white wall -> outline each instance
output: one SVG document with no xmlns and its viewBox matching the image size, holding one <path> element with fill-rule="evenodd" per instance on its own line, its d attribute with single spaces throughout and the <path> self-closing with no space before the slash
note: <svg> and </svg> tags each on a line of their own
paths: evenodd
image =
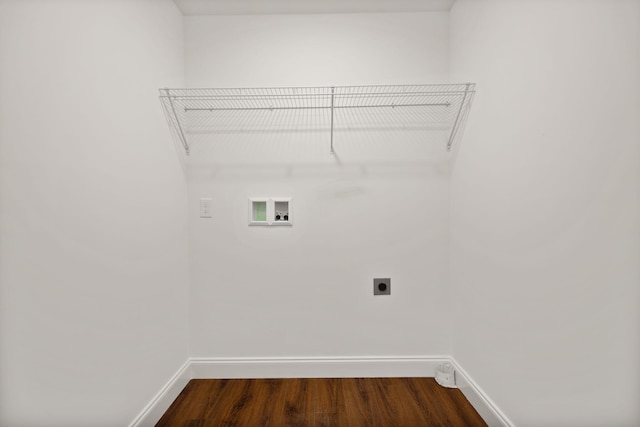
<svg viewBox="0 0 640 427">
<path fill-rule="evenodd" d="M 639 180 L 640 134 L 638 128 L 640 92 L 639 41 L 640 9 L 637 1 L 458 1 L 451 11 L 451 77 L 478 82 L 478 92 L 452 178 L 452 231 L 451 274 L 455 305 L 454 356 L 517 426 L 636 426 L 640 424 L 639 303 Z"/>
<path fill-rule="evenodd" d="M 204 357 L 438 355 L 451 353 L 447 287 L 448 258 L 449 176 L 444 143 L 427 142 L 425 132 L 406 130 L 372 130 L 378 119 L 374 116 L 361 117 L 369 126 L 348 130 L 343 119 L 335 136 L 336 157 L 329 155 L 329 132 L 308 132 L 308 125 L 327 119 L 291 111 L 260 125 L 277 129 L 283 121 L 297 132 L 222 133 L 194 145 L 190 166 L 189 196 L 192 269 L 191 322 L 192 356 Z M 189 17 L 185 19 L 186 74 L 188 87 L 314 86 L 443 82 L 447 76 L 448 13 L 418 13 L 406 14 Z M 248 198 L 259 196 L 294 197 L 294 227 L 248 227 Z M 392 296 L 372 296 L 373 277 L 392 277 Z M 198 198 L 213 197 L 213 219 L 198 219 Z"/>
<path fill-rule="evenodd" d="M 217 16 L 185 17 L 185 70 L 188 87 L 228 87 L 307 86 L 439 83 L 448 77 L 448 12 L 427 12 L 422 13 L 374 14 Z"/>
<path fill-rule="evenodd" d="M 630 1 L 459 1 L 450 14 L 444 13 L 205 17 L 185 18 L 184 82 L 181 15 L 170 1 L 0 1 L 0 425 L 114 426 L 128 424 L 188 356 L 324 356 L 431 355 L 452 353 L 517 425 L 637 425 L 638 419 L 639 224 L 638 181 L 640 84 L 638 3 Z M 337 129 L 335 158 L 328 154 L 328 133 L 309 131 L 225 134 L 193 149 L 185 197 L 185 179 L 157 102 L 157 87 L 297 86 L 439 82 L 453 80 L 478 82 L 478 94 L 454 171 L 452 198 L 447 153 L 419 130 Z M 247 227 L 247 198 L 251 196 L 294 196 L 295 224 L 292 228 Z M 392 276 L 392 297 L 372 297 L 372 277 Z M 198 219 L 199 197 L 213 197 L 213 219 Z M 187 205 L 193 281 L 189 303 L 187 284 Z M 292 113 L 279 118 L 304 128 L 309 118 Z M 452 278 L 456 312 L 451 317 L 448 275 Z M 188 351 L 187 306 L 190 302 L 191 346 Z"/>
<path fill-rule="evenodd" d="M 157 96 L 158 87 L 183 85 L 182 41 L 182 17 L 172 1 L 141 0 L 133 1 L 0 1 L 0 322 L 0 426 L 127 426 L 188 357 L 187 326 L 188 262 L 187 258 L 185 177 L 169 135 Z"/>
</svg>

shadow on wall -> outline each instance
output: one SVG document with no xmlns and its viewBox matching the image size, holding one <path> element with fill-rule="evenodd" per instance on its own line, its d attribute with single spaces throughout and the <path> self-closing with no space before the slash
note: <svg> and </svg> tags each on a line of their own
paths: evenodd
<svg viewBox="0 0 640 427">
<path fill-rule="evenodd" d="M 450 154 L 446 149 L 449 131 L 437 123 L 427 124 L 419 111 L 405 108 L 400 114 L 391 108 L 382 115 L 379 109 L 352 111 L 336 111 L 334 130 L 332 139 L 330 113 L 326 110 L 288 110 L 244 112 L 240 116 L 233 111 L 225 113 L 215 130 L 189 134 L 191 153 L 189 160 L 189 174 L 192 179 L 210 179 L 215 176 L 223 176 L 228 179 L 253 179 L 260 177 L 267 179 L 313 179 L 325 176 L 382 178 L 397 177 L 423 177 L 427 175 L 447 176 L 449 172 Z M 331 155 L 331 143 L 335 151 Z"/>
<path fill-rule="evenodd" d="M 294 181 L 313 180 L 330 177 L 334 179 L 341 179 L 345 180 L 354 179 L 420 179 L 447 178 L 450 173 L 450 164 L 445 161 L 386 162 L 372 163 L 353 163 L 343 164 L 338 161 L 339 154 L 334 155 L 326 154 L 324 155 L 336 159 L 333 163 L 241 163 L 212 163 L 203 162 L 191 163 L 189 167 L 189 178 L 193 181 L 209 181 L 213 179 L 218 179 L 254 182 L 257 178 L 264 181 L 275 180 L 290 180 Z"/>
<path fill-rule="evenodd" d="M 366 160 L 383 160 L 420 157 L 429 158 L 444 151 L 450 134 L 450 126 L 447 122 L 449 111 L 440 116 L 421 107 L 409 107 L 397 108 L 390 107 L 354 110 L 350 109 L 335 109 L 333 116 L 328 109 L 304 109 L 237 111 L 190 111 L 186 135 L 193 153 L 207 157 L 209 150 L 215 150 L 216 158 L 251 160 L 255 159 L 260 161 L 281 160 L 283 156 L 293 156 L 292 160 L 318 159 L 317 154 L 329 154 L 332 147 L 343 155 L 340 160 L 348 161 L 351 151 L 359 151 L 357 159 L 362 159 L 363 152 L 367 154 Z"/>
</svg>

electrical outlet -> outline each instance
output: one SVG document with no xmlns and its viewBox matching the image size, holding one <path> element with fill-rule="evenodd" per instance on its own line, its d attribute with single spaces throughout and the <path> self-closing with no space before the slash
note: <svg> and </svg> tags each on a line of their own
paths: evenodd
<svg viewBox="0 0 640 427">
<path fill-rule="evenodd" d="M 375 278 L 373 279 L 374 285 L 374 295 L 390 295 L 391 287 L 390 278 Z"/>
<path fill-rule="evenodd" d="M 212 199 L 208 198 L 201 198 L 200 201 L 200 218 L 210 218 L 212 217 L 211 208 Z"/>
</svg>

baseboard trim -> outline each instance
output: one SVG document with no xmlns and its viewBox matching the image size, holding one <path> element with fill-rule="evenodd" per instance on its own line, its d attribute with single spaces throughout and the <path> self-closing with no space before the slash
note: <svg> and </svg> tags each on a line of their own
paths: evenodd
<svg viewBox="0 0 640 427">
<path fill-rule="evenodd" d="M 475 382 L 471 377 L 460 365 L 453 357 L 450 357 L 450 362 L 453 366 L 455 370 L 456 380 L 456 385 L 475 409 L 490 427 L 513 427 L 514 425 L 509 419 L 488 396 Z"/>
<path fill-rule="evenodd" d="M 186 385 L 193 377 L 191 370 L 191 361 L 189 358 L 162 388 L 146 407 L 140 413 L 128 427 L 153 427 L 166 411 Z"/>
<path fill-rule="evenodd" d="M 448 356 L 391 356 L 387 357 L 295 357 L 273 358 L 191 358 L 191 366 L 194 378 L 310 378 L 383 377 L 432 377 L 437 364 L 448 361 Z"/>
<path fill-rule="evenodd" d="M 513 427 L 514 425 L 473 380 L 454 358 L 447 356 L 385 356 L 383 357 L 300 357 L 230 358 L 205 358 L 197 357 L 188 359 L 128 427 L 153 427 L 162 416 L 182 390 L 191 379 L 274 378 L 345 378 L 358 377 L 362 378 L 381 377 L 433 377 L 437 364 L 450 362 L 456 370 L 456 385 L 490 427 Z"/>
</svg>

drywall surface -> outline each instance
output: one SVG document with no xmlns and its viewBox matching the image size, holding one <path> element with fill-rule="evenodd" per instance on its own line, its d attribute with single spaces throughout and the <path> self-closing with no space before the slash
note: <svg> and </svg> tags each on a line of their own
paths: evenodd
<svg viewBox="0 0 640 427">
<path fill-rule="evenodd" d="M 452 177 L 452 211 L 451 276 L 455 305 L 454 356 L 517 426 L 640 426 L 639 303 L 639 179 L 640 135 L 638 131 L 640 69 L 638 65 L 640 12 L 637 1 L 482 1 L 458 1 L 451 11 L 451 77 L 476 81 L 478 91 Z"/>
<path fill-rule="evenodd" d="M 185 64 L 186 80 L 189 87 L 232 87 L 311 86 L 438 83 L 447 78 L 448 56 L 448 12 L 424 12 L 420 13 L 375 14 L 215 16 L 185 17 Z"/>
<path fill-rule="evenodd" d="M 0 414 L 0 426 L 127 426 L 184 362 L 188 355 L 187 328 L 188 273 L 185 178 L 157 98 L 157 87 L 183 85 L 182 40 L 182 17 L 172 1 L 0 1 L 0 9 Z"/>
<path fill-rule="evenodd" d="M 379 111 L 337 113 L 334 140 L 336 155 L 329 154 L 330 137 L 325 112 L 277 111 L 257 114 L 242 130 L 232 131 L 228 121 L 220 122 L 220 132 L 194 143 L 189 169 L 189 205 L 192 266 L 191 323 L 192 356 L 198 357 L 361 356 L 449 354 L 451 347 L 447 287 L 448 263 L 449 171 L 444 142 L 409 122 L 390 128 Z M 194 17 L 185 19 L 186 76 L 189 87 L 253 87 L 428 83 L 445 81 L 447 74 L 447 13 L 419 13 L 407 14 Z M 293 197 L 294 223 L 292 227 L 249 226 L 248 198 L 261 197 Z M 373 277 L 391 277 L 391 296 L 373 296 Z M 212 198 L 212 219 L 198 219 L 199 197 Z"/>
</svg>

